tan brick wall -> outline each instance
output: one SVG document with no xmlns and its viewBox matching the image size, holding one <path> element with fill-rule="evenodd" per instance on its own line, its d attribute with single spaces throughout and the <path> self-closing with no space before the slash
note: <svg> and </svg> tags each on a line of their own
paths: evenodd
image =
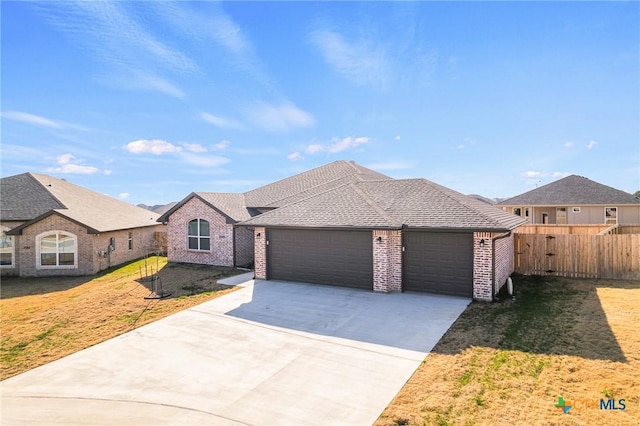
<svg viewBox="0 0 640 426">
<path fill-rule="evenodd" d="M 148 251 L 153 242 L 154 231 L 162 230 L 164 226 L 160 224 L 148 227 L 132 229 L 134 240 L 134 250 L 128 250 L 128 230 L 115 231 L 98 234 L 88 234 L 86 228 L 55 214 L 23 229 L 21 235 L 17 236 L 16 252 L 19 272 L 20 276 L 53 276 L 86 275 L 94 274 L 103 269 L 143 257 Z M 77 239 L 77 266 L 73 268 L 59 268 L 53 269 L 37 267 L 38 248 L 36 239 L 39 234 L 52 231 L 63 231 L 75 235 Z M 112 252 L 110 257 L 103 257 L 98 253 L 102 250 L 107 252 L 110 237 L 116 238 L 116 250 Z"/>
<path fill-rule="evenodd" d="M 94 273 L 112 266 L 118 265 L 132 260 L 142 258 L 147 255 L 154 254 L 156 251 L 154 243 L 155 232 L 160 232 L 164 230 L 165 225 L 159 224 L 154 226 L 109 232 L 94 235 L 93 242 L 94 247 L 93 266 Z M 110 252 L 108 249 L 111 237 L 115 239 L 115 250 Z M 132 232 L 133 247 L 130 251 L 128 241 L 129 232 Z M 100 251 L 107 253 L 104 257 L 99 254 Z"/>
<path fill-rule="evenodd" d="M 374 291 L 385 292 L 400 292 L 402 289 L 402 235 L 400 230 L 372 230 L 372 237 L 373 263 L 373 287 Z"/>
<path fill-rule="evenodd" d="M 170 215 L 167 227 L 168 244 L 167 251 L 169 261 L 224 266 L 234 266 L 233 261 L 233 224 L 226 224 L 226 217 L 216 211 L 197 198 L 192 198 Z M 210 237 L 211 249 L 207 251 L 188 250 L 188 222 L 197 218 L 207 220 L 210 225 Z"/>
<path fill-rule="evenodd" d="M 262 279 L 267 279 L 267 257 L 266 259 L 267 248 L 266 243 L 267 241 L 265 228 L 261 227 L 256 227 L 254 230 L 254 249 L 255 257 L 254 261 L 255 263 L 254 267 L 255 271 L 255 278 Z"/>
<path fill-rule="evenodd" d="M 482 301 L 492 301 L 492 254 L 491 233 L 479 232 L 475 232 L 473 239 L 474 248 L 473 293 L 473 298 Z M 481 247 L 481 240 L 484 240 L 484 245 Z"/>
</svg>

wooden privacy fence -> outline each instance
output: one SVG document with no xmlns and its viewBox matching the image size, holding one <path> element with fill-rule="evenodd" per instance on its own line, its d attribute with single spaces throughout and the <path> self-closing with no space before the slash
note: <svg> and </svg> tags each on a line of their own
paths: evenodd
<svg viewBox="0 0 640 426">
<path fill-rule="evenodd" d="M 514 233 L 515 271 L 522 274 L 533 275 L 548 275 L 568 277 L 589 278 L 640 280 L 640 234 L 610 234 L 604 235 L 560 234 L 536 234 Z"/>
</svg>

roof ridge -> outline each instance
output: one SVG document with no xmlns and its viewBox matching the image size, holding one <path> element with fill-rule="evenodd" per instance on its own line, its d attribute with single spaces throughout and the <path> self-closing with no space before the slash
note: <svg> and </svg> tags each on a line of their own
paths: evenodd
<svg viewBox="0 0 640 426">
<path fill-rule="evenodd" d="M 391 224 L 400 224 L 401 226 L 401 221 L 399 221 L 383 209 L 362 189 L 358 187 L 357 183 L 350 183 L 349 185 L 363 198 L 365 202 L 371 206 L 375 211 Z"/>
<path fill-rule="evenodd" d="M 58 203 L 60 207 L 51 210 L 64 209 L 68 210 L 70 208 L 65 204 L 49 190 L 49 186 L 45 185 L 36 178 L 34 173 L 30 172 L 25 173 L 34 181 L 40 186 L 48 193 L 50 197 Z M 59 179 L 51 176 L 49 175 L 39 174 L 37 174 L 41 176 L 45 176 L 48 178 Z"/>
</svg>

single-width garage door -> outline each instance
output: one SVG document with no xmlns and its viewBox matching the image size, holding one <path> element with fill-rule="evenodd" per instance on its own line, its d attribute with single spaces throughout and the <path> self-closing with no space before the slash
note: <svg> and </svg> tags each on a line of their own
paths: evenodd
<svg viewBox="0 0 640 426">
<path fill-rule="evenodd" d="M 404 290 L 439 293 L 472 297 L 473 279 L 473 235 L 469 233 L 422 232 L 405 232 L 403 236 L 404 252 Z"/>
<path fill-rule="evenodd" d="M 276 279 L 343 286 L 369 289 L 373 289 L 373 263 L 371 231 L 305 230 L 272 229 L 268 231 L 269 244 L 267 253 L 269 278 Z"/>
</svg>

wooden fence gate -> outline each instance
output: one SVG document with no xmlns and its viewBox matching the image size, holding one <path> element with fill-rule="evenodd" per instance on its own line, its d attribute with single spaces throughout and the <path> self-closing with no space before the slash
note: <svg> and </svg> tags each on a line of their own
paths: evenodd
<svg viewBox="0 0 640 426">
<path fill-rule="evenodd" d="M 587 235 L 559 234 L 552 235 L 514 233 L 515 272 L 531 275 L 548 275 L 568 277 L 591 278 L 640 280 L 640 234 Z"/>
</svg>

